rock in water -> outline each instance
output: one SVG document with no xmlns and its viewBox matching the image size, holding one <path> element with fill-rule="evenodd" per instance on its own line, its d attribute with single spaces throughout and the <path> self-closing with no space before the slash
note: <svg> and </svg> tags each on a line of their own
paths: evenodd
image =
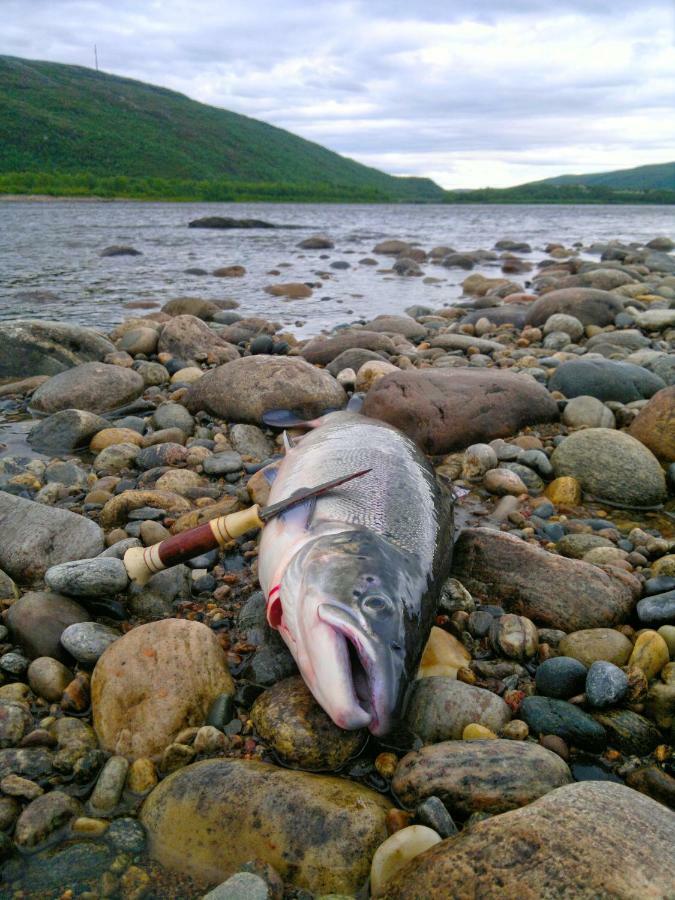
<svg viewBox="0 0 675 900">
<path fill-rule="evenodd" d="M 132 759 L 161 753 L 185 727 L 204 725 L 211 704 L 217 696 L 235 692 L 225 656 L 213 632 L 202 624 L 186 620 L 165 619 L 137 627 L 115 642 L 100 657 L 92 677 L 92 696 L 93 722 L 102 747 L 109 751 Z"/>
<path fill-rule="evenodd" d="M 488 597 L 511 611 L 530 618 L 537 624 L 568 631 L 610 625 L 624 621 L 632 609 L 640 590 L 640 585 L 633 577 L 616 569 L 606 571 L 591 564 L 554 555 L 511 535 L 484 528 L 467 528 L 462 531 L 454 547 L 453 573 L 472 594 Z"/>
<path fill-rule="evenodd" d="M 557 755 L 539 745 L 516 741 L 494 740 L 449 741 L 429 746 L 408 754 L 400 761 L 392 782 L 392 790 L 406 806 L 415 806 L 427 797 L 438 796 L 452 813 L 465 815 L 478 811 L 497 813 L 523 806 L 552 790 L 572 781 L 568 765 Z"/>
<path fill-rule="evenodd" d="M 85 362 L 101 360 L 107 354 L 115 351 L 112 343 L 94 330 L 80 326 L 41 320 L 16 320 L 0 324 L 0 345 L 2 352 L 0 359 L 0 378 L 40 375 L 54 375 Z"/>
<path fill-rule="evenodd" d="M 131 369 L 103 363 L 90 362 L 65 371 L 49 379 L 33 394 L 31 405 L 37 412 L 50 413 L 71 408 L 100 413 L 115 409 L 124 405 L 139 397 L 145 387 L 143 379 L 139 374 Z"/>
<path fill-rule="evenodd" d="M 410 900 L 420 898 L 497 900 L 508 897 L 556 898 L 573 897 L 577 900 L 596 900 L 600 897 L 624 898 L 670 898 L 675 880 L 675 857 L 672 852 L 675 814 L 661 804 L 616 783 L 590 781 L 560 787 L 526 807 L 486 820 L 439 844 L 412 860 L 396 877 L 385 893 L 387 900 Z M 599 835 L 598 840 L 588 840 L 591 834 Z"/>
<path fill-rule="evenodd" d="M 557 405 L 546 389 L 532 379 L 501 370 L 460 368 L 452 370 L 418 370 L 394 373 L 379 380 L 367 394 L 363 409 L 365 415 L 383 420 L 399 428 L 430 454 L 439 454 L 498 438 L 512 435 L 525 425 L 554 421 L 559 417 Z"/>
<path fill-rule="evenodd" d="M 260 424 L 264 413 L 273 410 L 290 410 L 305 419 L 311 419 L 330 409 L 342 409 L 347 399 L 344 390 L 333 377 L 296 357 L 257 355 L 239 359 L 210 371 L 189 389 L 185 404 L 192 413 L 204 410 L 232 421 Z"/>
<path fill-rule="evenodd" d="M 272 865 L 285 880 L 318 894 L 335 893 L 351 895 L 366 881 L 373 852 L 387 838 L 386 815 L 391 806 L 383 796 L 349 781 L 277 768 L 260 762 L 218 759 L 195 763 L 164 779 L 145 801 L 140 818 L 148 833 L 150 856 L 168 868 L 219 884 L 253 857 Z"/>
<path fill-rule="evenodd" d="M 89 558 L 97 555 L 104 550 L 103 532 L 99 526 L 91 520 L 64 509 L 47 506 L 0 491 L 0 568 L 18 581 L 30 584 L 43 577 L 46 570 L 52 566 L 75 559 Z"/>
<path fill-rule="evenodd" d="M 665 476 L 657 459 L 644 445 L 626 433 L 604 428 L 591 428 L 569 435 L 554 451 L 551 460 L 556 476 L 572 476 L 578 480 L 585 491 L 599 498 L 627 506 L 648 506 L 658 504 L 666 497 Z"/>
</svg>

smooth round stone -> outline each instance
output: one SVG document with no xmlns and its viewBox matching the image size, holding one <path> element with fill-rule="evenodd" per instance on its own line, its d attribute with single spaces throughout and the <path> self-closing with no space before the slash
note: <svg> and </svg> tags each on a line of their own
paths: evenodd
<svg viewBox="0 0 675 900">
<path fill-rule="evenodd" d="M 491 730 L 477 723 L 471 723 L 464 728 L 462 734 L 462 740 L 490 740 L 497 739 L 498 736 Z"/>
<path fill-rule="evenodd" d="M 110 825 L 107 832 L 107 839 L 112 843 L 116 850 L 122 853 L 129 853 L 133 854 L 141 852 L 145 846 L 146 838 L 145 831 L 142 825 L 135 819 L 126 817 L 114 820 Z"/>
<path fill-rule="evenodd" d="M 548 317 L 543 327 L 543 334 L 547 335 L 551 333 L 560 332 L 565 333 L 571 340 L 576 342 L 584 336 L 584 325 L 576 317 L 562 313 L 556 313 Z"/>
<path fill-rule="evenodd" d="M 95 622 L 84 622 L 71 625 L 61 633 L 61 642 L 63 646 L 76 660 L 84 665 L 93 666 L 103 653 L 110 645 L 121 637 L 120 633 L 109 627 Z"/>
<path fill-rule="evenodd" d="M 538 634 L 536 628 L 530 619 L 512 614 L 505 614 L 494 621 L 490 628 L 490 642 L 497 653 L 512 659 L 528 659 L 536 654 L 538 646 Z"/>
<path fill-rule="evenodd" d="M 436 831 L 443 839 L 457 833 L 458 829 L 453 820 L 444 803 L 437 796 L 430 796 L 416 807 L 415 814 L 420 823 Z"/>
<path fill-rule="evenodd" d="M 250 872 L 237 872 L 225 881 L 203 896 L 202 900 L 271 900 L 272 896 L 269 886 L 261 876 Z"/>
<path fill-rule="evenodd" d="M 478 723 L 497 733 L 511 719 L 511 710 L 499 696 L 483 688 L 457 681 L 455 677 L 432 676 L 418 680 L 414 684 L 406 714 L 406 724 L 411 731 L 420 737 L 425 744 L 435 744 L 440 741 L 459 740 L 467 724 Z"/>
<path fill-rule="evenodd" d="M 81 812 L 81 804 L 75 799 L 58 790 L 55 790 L 37 797 L 23 810 L 16 824 L 14 835 L 14 841 L 20 848 L 29 849 L 41 843 L 53 833 Z"/>
<path fill-rule="evenodd" d="M 552 503 L 556 505 L 577 506 L 581 503 L 582 491 L 580 482 L 575 478 L 568 476 L 562 476 L 553 480 L 546 488 L 546 495 Z"/>
<path fill-rule="evenodd" d="M 595 708 L 602 708 L 616 705 L 622 701 L 628 691 L 629 683 L 628 677 L 624 671 L 612 663 L 605 661 L 596 661 L 591 666 L 586 677 L 585 690 L 588 703 Z"/>
<path fill-rule="evenodd" d="M 17 700 L 3 699 L 0 702 L 0 748 L 7 748 L 17 745 L 25 734 L 31 727 L 32 719 L 27 705 Z"/>
<path fill-rule="evenodd" d="M 565 407 L 562 417 L 563 423 L 570 427 L 615 428 L 616 424 L 615 417 L 612 411 L 605 406 L 600 400 L 590 396 L 579 396 L 570 400 Z"/>
<path fill-rule="evenodd" d="M 570 656 L 578 660 L 588 667 L 597 660 L 606 660 L 618 666 L 622 666 L 627 663 L 633 649 L 631 641 L 623 634 L 615 629 L 603 628 L 595 628 L 572 632 L 561 639 L 559 643 L 559 650 L 566 656 Z"/>
<path fill-rule="evenodd" d="M 29 660 L 21 654 L 16 652 L 10 652 L 0 656 L 0 668 L 11 675 L 18 677 L 22 676 L 29 666 Z"/>
<path fill-rule="evenodd" d="M 374 898 L 383 896 L 386 892 L 387 883 L 393 878 L 395 874 L 414 858 L 442 840 L 441 836 L 435 831 L 423 825 L 411 825 L 396 832 L 380 845 L 373 856 L 370 875 L 370 896 Z"/>
<path fill-rule="evenodd" d="M 488 444 L 479 444 L 470 445 L 465 451 L 464 454 L 462 470 L 462 477 L 465 479 L 475 479 L 482 478 L 486 472 L 497 467 L 498 463 L 497 455 L 492 447 Z"/>
<path fill-rule="evenodd" d="M 153 414 L 151 421 L 153 427 L 156 431 L 169 428 L 179 428 L 184 434 L 188 436 L 192 434 L 194 429 L 194 420 L 192 416 L 185 407 L 178 403 L 170 402 L 160 404 Z M 203 373 L 199 370 L 200 377 Z"/>
<path fill-rule="evenodd" d="M 530 696 L 525 698 L 521 706 L 520 715 L 535 734 L 554 735 L 561 738 L 571 745 L 594 752 L 603 751 L 606 745 L 605 729 L 590 716 L 571 704 L 563 700 L 537 696 Z"/>
<path fill-rule="evenodd" d="M 50 657 L 39 657 L 30 664 L 27 675 L 31 690 L 37 695 L 50 702 L 56 702 L 60 701 L 64 691 L 73 679 L 74 675 L 67 667 L 57 660 Z"/>
<path fill-rule="evenodd" d="M 658 675 L 661 670 L 669 661 L 669 650 L 665 640 L 657 631 L 647 630 L 638 635 L 628 662 L 629 665 L 638 666 L 644 673 L 647 679 L 650 680 Z"/>
<path fill-rule="evenodd" d="M 640 600 L 637 605 L 637 613 L 640 620 L 644 625 L 667 625 L 675 623 L 675 589 L 664 593 L 651 595 Z"/>
<path fill-rule="evenodd" d="M 675 625 L 664 625 L 659 628 L 658 632 L 665 641 L 669 649 L 671 659 L 675 658 Z"/>
<path fill-rule="evenodd" d="M 459 668 L 470 665 L 471 655 L 460 641 L 448 632 L 433 625 L 428 640 L 422 655 L 417 675 L 417 679 L 435 676 L 444 676 L 455 678 Z"/>
<path fill-rule="evenodd" d="M 606 730 L 609 744 L 624 753 L 642 756 L 651 753 L 658 744 L 662 742 L 662 736 L 658 728 L 646 717 L 627 709 L 613 709 L 594 713 L 594 717 L 601 726 Z"/>
<path fill-rule="evenodd" d="M 522 465 L 534 470 L 537 474 L 543 478 L 548 478 L 552 476 L 553 470 L 548 457 L 543 451 L 535 449 L 524 450 L 519 454 L 517 462 Z"/>
<path fill-rule="evenodd" d="M 571 657 L 560 656 L 546 660 L 539 665 L 536 672 L 535 681 L 538 693 L 548 697 L 566 700 L 583 692 L 588 670 L 581 662 Z"/>
<path fill-rule="evenodd" d="M 214 475 L 229 474 L 241 471 L 243 464 L 241 455 L 235 451 L 223 451 L 205 459 L 203 465 L 204 471 L 208 474 Z"/>
<path fill-rule="evenodd" d="M 53 566 L 45 572 L 45 582 L 53 591 L 72 597 L 88 597 L 93 598 L 110 596 L 125 591 L 129 580 L 123 561 L 115 558 L 98 557 L 91 559 L 76 560 Z"/>
<path fill-rule="evenodd" d="M 675 590 L 675 577 L 665 576 L 651 577 L 645 582 L 643 591 L 645 595 L 650 595 L 666 593 Z"/>
<path fill-rule="evenodd" d="M 653 563 L 651 567 L 652 573 L 657 577 L 675 577 L 675 554 L 669 554 L 660 558 Z"/>
<path fill-rule="evenodd" d="M 128 760 L 120 756 L 112 756 L 106 763 L 100 774 L 91 796 L 90 801 L 92 809 L 99 813 L 111 812 L 117 806 L 123 791 L 129 768 Z"/>
<path fill-rule="evenodd" d="M 500 496 L 507 495 L 512 495 L 516 496 L 528 493 L 527 488 L 522 479 L 516 473 L 504 468 L 496 468 L 487 471 L 483 479 L 484 487 L 490 492 Z"/>
<path fill-rule="evenodd" d="M 501 464 L 502 469 L 509 471 L 517 475 L 526 486 L 528 490 L 535 493 L 541 493 L 544 489 L 544 483 L 533 467 L 517 462 L 506 462 Z M 542 454 L 546 462 L 550 466 L 546 457 Z M 538 451 L 528 451 L 536 453 Z M 522 458 L 519 454 L 519 460 Z"/>
<path fill-rule="evenodd" d="M 607 539 L 594 534 L 578 533 L 566 535 L 556 543 L 556 550 L 563 556 L 575 559 L 582 559 L 589 550 L 599 547 L 613 548 L 615 545 Z"/>
</svg>

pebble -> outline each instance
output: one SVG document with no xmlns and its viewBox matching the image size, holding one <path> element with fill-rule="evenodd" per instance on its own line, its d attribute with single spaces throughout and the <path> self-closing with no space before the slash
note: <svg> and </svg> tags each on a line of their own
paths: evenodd
<svg viewBox="0 0 675 900">
<path fill-rule="evenodd" d="M 121 756 L 112 756 L 106 763 L 99 776 L 90 798 L 91 809 L 99 813 L 109 813 L 113 811 L 119 802 L 123 791 L 129 768 L 129 761 Z"/>
<path fill-rule="evenodd" d="M 527 488 L 518 474 L 507 469 L 501 468 L 496 468 L 487 471 L 483 479 L 483 483 L 486 489 L 490 492 L 499 495 L 510 495 L 517 496 L 527 493 Z"/>
<path fill-rule="evenodd" d="M 123 562 L 115 558 L 98 557 L 93 559 L 86 559 L 63 563 L 52 567 L 45 572 L 45 582 L 53 591 L 77 598 L 90 598 L 105 597 L 116 594 L 125 590 L 129 581 Z"/>
<path fill-rule="evenodd" d="M 585 665 L 572 657 L 561 656 L 546 660 L 539 665 L 536 672 L 535 681 L 538 693 L 548 697 L 565 700 L 575 696 L 583 691 L 587 676 L 587 669 Z"/>
<path fill-rule="evenodd" d="M 640 633 L 635 642 L 632 652 L 628 661 L 628 665 L 637 666 L 643 670 L 647 679 L 650 680 L 658 675 L 661 670 L 669 661 L 669 651 L 667 643 L 662 636 L 655 631 L 649 630 Z"/>
<path fill-rule="evenodd" d="M 32 800 L 44 793 L 43 788 L 34 782 L 15 774 L 9 774 L 0 780 L 0 790 L 6 795 L 23 799 Z"/>
<path fill-rule="evenodd" d="M 30 849 L 41 843 L 53 833 L 79 814 L 82 807 L 77 800 L 58 790 L 54 790 L 32 800 L 18 818 L 14 833 L 14 840 L 18 847 L 25 849 Z"/>
<path fill-rule="evenodd" d="M 490 740 L 497 739 L 497 735 L 491 730 L 482 725 L 475 723 L 471 723 L 464 727 L 462 734 L 462 740 Z"/>
<path fill-rule="evenodd" d="M 498 654 L 514 659 L 522 660 L 530 658 L 536 654 L 538 647 L 538 637 L 537 630 L 532 621 L 525 617 L 512 614 L 505 614 L 494 621 L 490 627 L 490 640 L 493 647 Z"/>
<path fill-rule="evenodd" d="M 119 632 L 105 625 L 94 622 L 84 622 L 71 625 L 61 633 L 61 642 L 64 648 L 79 662 L 84 665 L 93 666 L 109 646 L 121 637 Z"/>
<path fill-rule="evenodd" d="M 225 881 L 203 896 L 201 900 L 271 900 L 271 893 L 268 885 L 262 877 L 253 873 L 245 872 L 237 872 Z"/>
<path fill-rule="evenodd" d="M 435 744 L 441 741 L 461 739 L 465 726 L 474 723 L 480 724 L 496 733 L 511 719 L 511 711 L 506 703 L 494 693 L 479 687 L 467 684 L 448 677 L 433 676 L 416 681 L 414 685 L 405 718 L 408 728 L 427 744 Z"/>
<path fill-rule="evenodd" d="M 530 696 L 525 698 L 521 706 L 520 715 L 536 735 L 554 735 L 561 738 L 573 746 L 591 751 L 599 752 L 603 750 L 607 740 L 604 728 L 589 715 L 566 701 L 546 697 Z"/>
<path fill-rule="evenodd" d="M 451 816 L 447 808 L 439 798 L 435 796 L 429 796 L 415 808 L 415 816 L 419 820 L 420 824 L 425 825 L 438 833 L 443 839 L 451 836 L 457 833 L 458 829 Z"/>
<path fill-rule="evenodd" d="M 585 692 L 588 703 L 595 708 L 602 708 L 616 705 L 622 701 L 628 692 L 629 682 L 628 677 L 622 669 L 607 661 L 596 661 L 589 668 L 585 684 Z"/>
<path fill-rule="evenodd" d="M 633 646 L 630 640 L 618 630 L 607 628 L 595 628 L 576 631 L 567 635 L 561 639 L 558 646 L 561 653 L 579 660 L 587 667 L 597 660 L 605 660 L 621 666 L 627 663 L 633 650 Z"/>
<path fill-rule="evenodd" d="M 157 783 L 158 779 L 154 762 L 150 759 L 146 757 L 142 757 L 133 761 L 128 770 L 126 786 L 129 791 L 136 794 L 145 794 L 151 790 Z"/>
<path fill-rule="evenodd" d="M 234 451 L 225 451 L 213 455 L 204 460 L 203 469 L 207 474 L 216 475 L 235 473 L 241 470 L 243 464 L 241 455 Z"/>
<path fill-rule="evenodd" d="M 370 875 L 370 892 L 372 897 L 379 897 L 385 894 L 387 884 L 399 870 L 405 866 L 410 860 L 442 840 L 441 836 L 434 830 L 423 825 L 412 825 L 398 831 L 392 835 L 377 848 L 372 860 Z"/>
<path fill-rule="evenodd" d="M 127 817 L 122 817 L 111 822 L 106 835 L 107 839 L 118 852 L 134 854 L 141 852 L 145 846 L 146 840 L 145 828 L 135 819 Z"/>
</svg>

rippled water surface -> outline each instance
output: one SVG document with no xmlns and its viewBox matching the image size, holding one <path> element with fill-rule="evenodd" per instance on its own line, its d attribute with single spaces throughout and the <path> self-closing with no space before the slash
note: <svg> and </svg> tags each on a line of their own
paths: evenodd
<svg viewBox="0 0 675 900">
<path fill-rule="evenodd" d="M 342 321 L 400 310 L 415 302 L 438 307 L 457 298 L 466 272 L 425 264 L 425 274 L 446 279 L 440 284 L 423 284 L 422 279 L 388 276 L 358 261 L 370 254 L 376 242 L 389 237 L 419 242 L 426 250 L 441 243 L 459 250 L 491 248 L 499 238 L 521 239 L 533 244 L 532 260 L 542 258 L 547 242 L 587 243 L 615 238 L 642 241 L 672 231 L 672 206 L 450 206 L 286 204 L 204 204 L 60 201 L 56 202 L 0 202 L 0 319 L 35 317 L 108 327 L 135 313 L 124 305 L 136 301 L 164 302 L 179 295 L 219 299 L 231 297 L 239 301 L 245 313 L 265 316 L 294 327 L 295 332 L 310 334 Z M 270 230 L 208 230 L 187 228 L 189 220 L 208 215 L 258 218 L 293 227 Z M 278 281 L 322 282 L 309 300 L 285 302 L 264 293 L 264 286 Z M 185 269 L 199 267 L 208 270 L 239 263 L 248 271 L 242 279 L 187 275 Z M 296 245 L 302 238 L 317 232 L 326 232 L 336 243 L 333 251 L 299 251 Z M 130 245 L 141 251 L 142 256 L 101 258 L 101 249 L 114 244 Z M 351 268 L 333 271 L 330 262 L 346 260 Z M 382 269 L 388 266 L 387 258 L 379 257 Z M 330 271 L 329 279 L 316 274 Z M 282 274 L 267 274 L 274 268 Z"/>
</svg>

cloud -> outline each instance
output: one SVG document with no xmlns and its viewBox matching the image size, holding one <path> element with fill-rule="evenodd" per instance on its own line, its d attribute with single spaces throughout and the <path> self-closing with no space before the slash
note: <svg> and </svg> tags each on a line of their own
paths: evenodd
<svg viewBox="0 0 675 900">
<path fill-rule="evenodd" d="M 120 0 L 114 5 L 101 0 L 3 0 L 0 52 L 92 66 L 95 43 L 102 69 L 174 88 L 194 98 L 266 120 L 371 165 L 401 174 L 429 175 L 448 187 L 503 185 L 565 172 L 610 169 L 672 159 L 675 142 L 672 83 L 675 72 L 673 5 L 667 0 L 649 0 L 639 7 L 631 0 L 562 0 L 556 4 L 531 0 L 469 2 L 464 0 L 405 0 L 329 0 L 221 4 L 214 0 Z"/>
</svg>

